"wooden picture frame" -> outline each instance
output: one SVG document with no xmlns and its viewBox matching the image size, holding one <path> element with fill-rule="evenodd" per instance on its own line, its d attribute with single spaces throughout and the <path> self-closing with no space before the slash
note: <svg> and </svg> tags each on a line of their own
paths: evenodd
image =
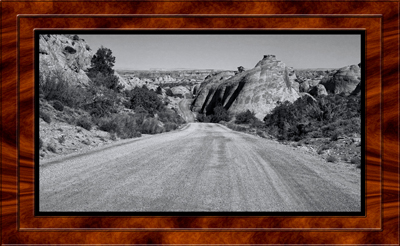
<svg viewBox="0 0 400 246">
<path fill-rule="evenodd" d="M 132 1 L 118 2 L 32 1 L 26 2 L 2 1 L 2 85 L 1 89 L 2 107 L 2 139 L 1 143 L 2 163 L 2 210 L 2 244 L 144 244 L 149 243 L 162 244 L 399 244 L 399 232 L 398 106 L 399 26 L 399 1 L 376 2 L 370 1 L 348 2 L 306 2 L 296 1 L 274 2 L 231 2 L 225 1 L 183 2 L 142 2 Z M 178 29 L 230 29 L 234 30 L 261 29 L 290 30 L 294 29 L 317 30 L 365 30 L 366 35 L 365 56 L 365 144 L 366 216 L 330 217 L 273 216 L 263 217 L 204 217 L 174 216 L 116 217 L 93 216 L 89 217 L 42 217 L 34 215 L 34 70 L 34 30 L 41 29 L 103 29 L 157 29 L 161 30 Z"/>
</svg>

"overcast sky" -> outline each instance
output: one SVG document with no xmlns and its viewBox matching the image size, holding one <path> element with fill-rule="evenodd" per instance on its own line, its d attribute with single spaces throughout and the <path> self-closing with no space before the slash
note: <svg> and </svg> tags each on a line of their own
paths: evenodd
<svg viewBox="0 0 400 246">
<path fill-rule="evenodd" d="M 236 70 L 239 65 L 247 68 L 253 68 L 263 55 L 270 54 L 276 55 L 276 58 L 295 68 L 338 68 L 348 65 L 361 63 L 361 35 L 355 35 L 227 35 L 145 35 L 141 34 L 131 35 L 80 35 L 95 52 L 101 45 L 112 50 L 113 54 L 116 58 L 115 69 L 131 69 L 144 70 L 154 68 L 173 69 L 177 68 L 218 69 Z"/>
</svg>

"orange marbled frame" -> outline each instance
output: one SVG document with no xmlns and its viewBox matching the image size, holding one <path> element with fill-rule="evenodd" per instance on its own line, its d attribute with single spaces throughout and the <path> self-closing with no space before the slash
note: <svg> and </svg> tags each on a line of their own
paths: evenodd
<svg viewBox="0 0 400 246">
<path fill-rule="evenodd" d="M 385 138 L 381 133 L 382 118 L 385 123 L 385 117 L 390 117 L 389 124 L 393 124 L 395 116 L 384 108 L 381 116 L 381 107 L 390 101 L 395 107 L 399 103 L 389 96 L 384 96 L 382 106 L 381 96 L 385 92 L 393 97 L 393 92 L 388 92 L 387 86 L 398 92 L 398 86 L 389 81 L 384 84 L 381 78 L 399 78 L 393 71 L 394 65 L 398 64 L 398 55 L 389 60 L 393 55 L 385 52 L 399 49 L 392 46 L 388 48 L 384 45 L 382 32 L 388 36 L 382 23 L 383 17 L 378 15 L 366 16 L 281 16 L 221 16 L 217 17 L 188 15 L 178 16 L 159 15 L 143 17 L 106 18 L 107 16 L 86 17 L 70 16 L 40 16 L 19 15 L 19 40 L 13 41 L 15 36 L 3 34 L 3 47 L 18 50 L 18 65 L 13 68 L 7 63 L 5 67 L 15 72 L 3 72 L 3 77 L 10 80 L 2 86 L 2 97 L 7 92 L 14 92 L 20 96 L 14 99 L 18 102 L 20 116 L 18 120 L 19 153 L 13 152 L 2 157 L 2 207 L 2 222 L 3 243 L 44 243 L 48 242 L 65 243 L 236 243 L 382 243 L 394 243 L 399 236 L 393 232 L 398 225 L 398 177 L 392 177 L 399 173 L 396 168 L 398 153 L 394 137 Z M 98 28 L 99 26 L 110 28 L 233 28 L 301 28 L 305 29 L 320 28 L 330 29 L 334 28 L 365 29 L 366 33 L 366 139 L 366 177 L 367 205 L 365 217 L 325 218 L 293 217 L 288 218 L 274 217 L 248 218 L 244 217 L 146 217 L 135 218 L 123 217 L 118 218 L 97 216 L 88 218 L 64 217 L 37 217 L 33 216 L 34 139 L 33 116 L 34 55 L 33 30 L 37 28 Z M 2 152 L 12 149 L 12 142 L 6 142 L 2 139 Z M 12 52 L 3 52 L 2 60 L 3 64 L 12 56 Z M 3 122 L 9 116 L 3 106 L 2 111 Z M 14 129 L 10 126 L 5 128 L 7 134 Z M 205 233 L 209 235 L 207 239 L 199 237 Z M 387 155 L 388 145 L 393 156 Z M 128 22 L 126 18 L 135 19 Z M 68 238 L 61 237 L 68 234 Z"/>
<path fill-rule="evenodd" d="M 133 213 L 125 213 L 126 216 L 135 215 L 128 218 L 124 217 L 119 219 L 120 226 L 116 227 L 104 227 L 102 222 L 95 224 L 101 228 L 89 226 L 78 228 L 81 229 L 88 228 L 93 229 L 111 229 L 115 230 L 119 229 L 130 230 L 169 230 L 173 229 L 178 230 L 219 230 L 223 229 L 228 230 L 246 230 L 250 229 L 263 230 L 327 230 L 331 229 L 340 230 L 358 229 L 359 230 L 379 230 L 381 227 L 381 220 L 379 215 L 381 210 L 380 206 L 371 206 L 371 199 L 366 199 L 367 212 L 365 216 L 357 216 L 338 213 L 329 213 L 321 218 L 326 222 L 321 224 L 321 220 L 314 218 L 320 214 L 316 213 L 313 217 L 302 218 L 308 213 L 291 213 L 287 215 L 268 213 L 264 215 L 256 216 L 250 213 L 241 213 L 240 217 L 234 213 L 211 216 L 207 214 L 200 217 L 207 217 L 207 223 L 201 222 L 192 223 L 187 227 L 178 226 L 173 223 L 162 223 L 158 227 L 153 221 L 161 221 L 179 219 L 189 216 L 196 221 L 199 216 L 195 215 L 174 213 L 174 215 L 167 213 L 157 213 L 156 216 L 146 214 L 141 216 Z M 77 219 L 69 220 L 70 216 L 82 216 L 78 213 L 68 213 L 67 216 L 60 213 L 63 222 L 59 224 L 58 219 L 53 218 L 50 225 L 38 229 L 38 225 L 49 219 L 41 216 L 44 213 L 40 213 L 39 216 L 21 216 L 19 223 L 21 230 L 62 230 L 77 229 L 69 224 Z M 46 17 L 36 16 L 19 16 L 20 33 L 19 38 L 23 40 L 32 44 L 32 30 L 42 30 L 46 31 L 47 26 L 40 23 L 47 23 Z M 153 17 L 138 17 L 124 16 L 123 18 L 119 17 L 105 17 L 101 19 L 110 22 L 115 19 L 118 22 L 128 19 L 128 22 L 134 22 L 138 19 L 142 18 L 159 19 L 161 23 L 166 20 L 170 23 L 177 19 L 182 18 L 177 16 Z M 47 31 L 55 30 L 63 30 L 64 24 L 77 18 L 84 23 L 86 19 L 94 18 L 90 16 L 57 16 L 56 19 L 60 19 L 60 26 L 52 24 L 53 28 Z M 30 214 L 34 206 L 32 200 L 20 204 L 20 215 L 25 214 Z M 367 73 L 367 85 L 377 85 L 381 83 L 380 78 Z M 216 226 L 210 226 L 210 221 L 220 221 L 220 218 L 230 217 L 229 223 Z M 366 173 L 371 177 L 371 173 L 379 174 L 375 179 L 380 179 L 380 172 L 372 169 L 375 167 L 368 167 Z M 378 63 L 369 63 L 369 71 L 379 71 L 380 68 Z M 375 17 L 370 17 L 375 21 L 370 21 L 370 25 L 377 25 L 372 27 L 379 29 L 379 18 Z M 34 48 L 20 43 L 20 47 L 27 47 L 26 51 L 18 51 L 27 55 Z M 103 217 L 111 214 L 98 212 L 95 214 L 102 221 L 108 220 Z M 299 216 L 310 225 L 305 228 L 304 224 L 296 222 Z M 145 223 L 140 224 L 135 222 L 143 217 L 148 217 Z M 256 17 L 262 21 L 267 20 L 272 17 L 263 16 Z M 295 17 L 276 17 L 282 20 L 289 20 Z M 276 226 L 277 219 L 283 222 L 284 226 Z M 367 28 L 360 26 L 352 29 L 360 31 Z M 226 17 L 212 17 L 217 20 L 222 18 L 229 19 L 233 18 L 228 16 Z M 34 180 L 31 172 L 29 176 L 27 174 L 26 179 Z M 24 79 L 23 83 L 30 86 L 35 86 Z M 351 223 L 338 223 L 338 221 L 345 221 L 351 219 Z M 27 32 L 23 32 L 23 26 L 31 26 L 26 28 Z M 371 36 L 369 39 L 369 45 L 373 44 Z M 178 30 L 175 28 L 170 28 L 164 31 L 171 30 Z M 249 219 L 243 219 L 242 216 L 249 216 Z M 315 221 L 319 221 L 318 226 L 314 225 Z M 273 224 L 267 223 L 264 221 L 273 221 Z M 246 23 L 250 18 L 243 18 Z M 20 67 L 24 65 L 21 58 Z M 33 91 L 34 87 L 30 87 L 29 91 Z M 36 186 L 36 195 L 39 188 Z M 258 28 L 254 30 L 267 30 Z M 32 61 L 28 62 L 25 62 L 32 65 Z M 20 71 L 29 69 L 21 68 Z M 21 175 L 27 173 L 28 172 L 21 172 Z M 366 99 L 368 96 L 368 86 L 367 87 L 367 94 Z M 33 112 L 32 109 L 25 112 Z M 221 25 L 220 30 L 225 28 Z M 367 42 L 366 50 L 369 47 Z M 374 189 L 367 186 L 367 189 Z M 19 84 L 22 85 L 22 79 Z M 365 137 L 368 139 L 368 133 Z M 349 25 L 347 28 L 351 30 Z M 379 40 L 375 38 L 375 42 Z M 271 216 L 275 217 L 271 220 Z"/>
</svg>

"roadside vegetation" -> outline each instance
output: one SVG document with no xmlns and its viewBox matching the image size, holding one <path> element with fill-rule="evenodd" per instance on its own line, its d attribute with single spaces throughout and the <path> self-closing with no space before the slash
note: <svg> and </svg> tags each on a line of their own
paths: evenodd
<svg viewBox="0 0 400 246">
<path fill-rule="evenodd" d="M 359 168 L 361 161 L 361 98 L 358 96 L 348 96 L 341 94 L 338 95 L 332 94 L 331 95 L 315 97 L 315 100 L 309 97 L 302 97 L 292 103 L 288 102 L 281 103 L 269 114 L 264 117 L 263 121 L 256 118 L 254 113 L 249 110 L 233 115 L 229 114 L 224 108 L 220 106 L 214 109 L 213 113 L 208 115 L 202 114 L 197 115 L 198 122 L 210 122 L 221 123 L 233 130 L 253 134 L 264 138 L 275 139 L 284 143 L 297 147 L 303 147 L 317 154 L 322 156 L 329 162 L 335 163 L 339 160 L 357 165 Z"/>
<path fill-rule="evenodd" d="M 131 90 L 125 90 L 118 81 L 118 77 L 114 73 L 113 67 L 115 62 L 115 58 L 110 49 L 101 47 L 93 57 L 91 61 L 92 65 L 87 74 L 90 79 L 89 84 L 85 86 L 81 85 L 72 85 L 64 75 L 62 71 L 54 71 L 46 76 L 42 73 L 39 76 L 39 93 L 40 113 L 39 117 L 44 120 L 47 124 L 54 124 L 54 119 L 72 126 L 77 126 L 89 131 L 98 130 L 108 132 L 110 137 L 114 140 L 118 138 L 122 139 L 139 137 L 143 134 L 154 134 L 171 131 L 176 129 L 185 122 L 176 111 L 167 107 L 162 96 L 144 86 L 140 88 L 137 87 Z M 42 138 L 40 144 L 41 147 L 45 145 L 49 146 L 49 151 L 56 152 L 55 147 L 50 145 L 50 143 L 45 143 Z M 90 141 L 85 141 L 85 143 L 90 143 Z"/>
</svg>

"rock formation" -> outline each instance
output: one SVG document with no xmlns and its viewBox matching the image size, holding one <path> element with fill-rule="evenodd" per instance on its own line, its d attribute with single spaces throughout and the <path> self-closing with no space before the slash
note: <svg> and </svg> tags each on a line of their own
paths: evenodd
<svg viewBox="0 0 400 246">
<path fill-rule="evenodd" d="M 220 72 L 218 73 L 214 73 L 207 76 L 205 80 L 196 91 L 196 97 L 192 104 L 192 111 L 198 112 L 202 112 L 203 110 L 203 106 L 209 98 L 209 94 L 210 90 L 215 90 L 214 87 L 217 86 L 224 81 L 234 75 L 234 72 Z"/>
<path fill-rule="evenodd" d="M 174 86 L 176 87 L 172 87 L 171 90 L 175 96 L 176 95 L 179 94 L 183 96 L 186 96 L 191 94 L 189 89 L 183 86 Z"/>
<path fill-rule="evenodd" d="M 360 96 L 361 94 L 361 88 L 362 84 L 360 83 L 362 83 L 361 81 L 351 93 L 351 95 L 353 95 Z"/>
<path fill-rule="evenodd" d="M 339 69 L 335 72 L 327 75 L 321 80 L 320 84 L 324 85 L 328 93 L 338 94 L 343 93 L 347 95 L 354 91 L 357 86 L 361 80 L 361 70 L 359 66 L 355 65 L 351 65 Z"/>
<path fill-rule="evenodd" d="M 284 62 L 278 61 L 274 55 L 265 55 L 263 59 L 257 63 L 253 69 L 247 70 L 231 77 L 224 73 L 220 73 L 207 79 L 202 83 L 198 93 L 192 105 L 192 110 L 202 113 L 211 114 L 216 106 L 221 105 L 230 112 L 237 113 L 249 110 L 253 111 L 258 119 L 262 119 L 276 106 L 278 101 L 282 102 L 287 101 L 294 102 L 299 96 L 298 92 L 293 88 L 292 84 L 296 78 L 296 74 L 292 68 L 286 66 Z"/>
<path fill-rule="evenodd" d="M 91 60 L 93 55 L 92 51 L 87 43 L 76 35 L 54 35 L 47 34 L 39 36 L 39 68 L 40 74 L 46 77 L 57 73 L 58 75 L 63 77 L 72 84 L 81 85 L 87 85 L 90 80 L 87 76 L 85 72 L 91 65 Z"/>
<path fill-rule="evenodd" d="M 318 84 L 318 85 L 313 87 L 311 88 L 313 89 L 309 90 L 309 94 L 313 96 L 315 96 L 328 95 L 328 94 L 325 88 L 322 84 Z"/>
<path fill-rule="evenodd" d="M 299 91 L 302 92 L 308 92 L 310 88 L 308 81 L 306 81 L 302 82 L 299 86 Z"/>
</svg>

